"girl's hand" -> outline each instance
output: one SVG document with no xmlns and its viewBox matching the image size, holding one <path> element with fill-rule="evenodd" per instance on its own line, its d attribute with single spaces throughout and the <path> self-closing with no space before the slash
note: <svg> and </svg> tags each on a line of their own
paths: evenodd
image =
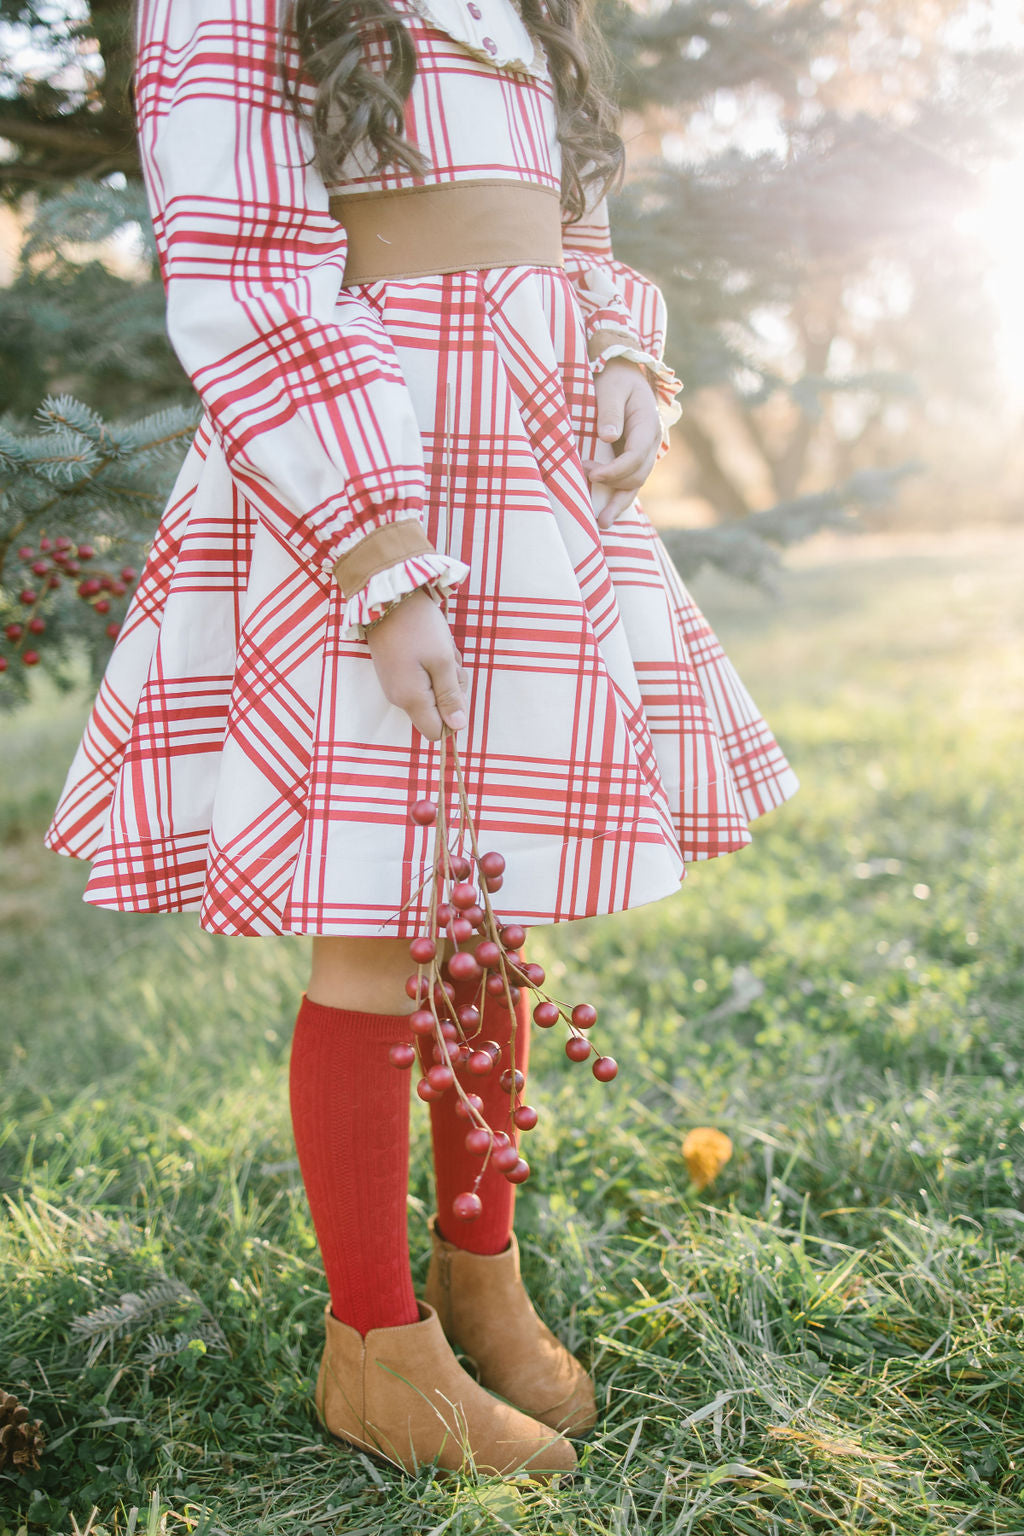
<svg viewBox="0 0 1024 1536">
<path fill-rule="evenodd" d="M 469 678 L 442 611 L 426 591 L 415 590 L 383 618 L 365 637 L 385 698 L 405 710 L 418 730 L 429 740 L 439 740 L 445 726 L 461 731 L 468 722 L 468 705 L 465 691 Z"/>
<path fill-rule="evenodd" d="M 607 528 L 631 505 L 654 465 L 662 437 L 662 429 L 654 392 L 644 367 L 624 358 L 612 358 L 594 380 L 598 406 L 598 435 L 604 441 L 614 444 L 618 455 L 610 461 L 590 459 L 581 461 L 591 481 L 608 487 L 612 493 L 596 518 L 600 527 Z"/>
</svg>

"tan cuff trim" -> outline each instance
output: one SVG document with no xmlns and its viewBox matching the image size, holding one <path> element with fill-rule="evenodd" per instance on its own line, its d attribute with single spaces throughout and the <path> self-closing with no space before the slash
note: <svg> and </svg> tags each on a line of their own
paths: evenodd
<svg viewBox="0 0 1024 1536">
<path fill-rule="evenodd" d="M 333 566 L 333 574 L 346 599 L 364 587 L 373 575 L 409 558 L 434 551 L 420 523 L 414 519 L 406 519 L 399 522 L 383 525 L 371 532 L 338 559 Z"/>
<path fill-rule="evenodd" d="M 588 356 L 591 361 L 595 361 L 601 351 L 608 346 L 628 341 L 636 346 L 639 350 L 644 350 L 641 339 L 623 329 L 602 328 L 592 333 L 588 341 Z"/>
</svg>

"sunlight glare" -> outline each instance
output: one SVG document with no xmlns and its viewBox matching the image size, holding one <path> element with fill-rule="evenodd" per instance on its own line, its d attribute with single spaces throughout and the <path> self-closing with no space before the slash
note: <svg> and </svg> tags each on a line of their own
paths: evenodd
<svg viewBox="0 0 1024 1536">
<path fill-rule="evenodd" d="M 991 166 L 987 176 L 987 194 L 984 202 L 976 208 L 965 212 L 956 220 L 959 228 L 979 241 L 989 258 L 987 284 L 993 297 L 999 318 L 996 342 L 999 364 L 1007 385 L 1015 394 L 1024 396 L 1024 218 L 1024 160 L 1023 156 Z"/>
</svg>

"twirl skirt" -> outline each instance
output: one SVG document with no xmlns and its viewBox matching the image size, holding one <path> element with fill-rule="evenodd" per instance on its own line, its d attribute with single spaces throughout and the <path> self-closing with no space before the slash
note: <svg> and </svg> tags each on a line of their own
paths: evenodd
<svg viewBox="0 0 1024 1536">
<path fill-rule="evenodd" d="M 638 502 L 608 530 L 599 528 L 581 459 L 610 455 L 596 437 L 596 393 L 574 288 L 560 269 L 516 267 L 367 283 L 353 290 L 375 307 L 397 347 L 422 432 L 428 476 L 427 537 L 471 568 L 445 608 L 469 677 L 469 725 L 455 737 L 481 848 L 501 851 L 508 865 L 494 908 L 502 918 L 530 926 L 634 908 L 677 891 L 687 862 L 718 857 L 750 843 L 749 823 L 793 795 L 798 781 Z M 44 840 L 49 849 L 92 863 L 83 900 L 120 911 L 198 912 L 201 928 L 219 934 L 413 935 L 424 930 L 434 829 L 412 824 L 410 803 L 439 796 L 439 752 L 382 693 L 366 641 L 340 638 L 341 597 L 330 575 L 301 562 L 268 533 L 236 484 L 204 420 L 180 470 Z M 451 316 L 459 316 L 456 387 L 451 390 Z M 416 345 L 403 346 L 403 318 L 417 314 Z M 431 316 L 438 329 L 437 348 L 422 344 Z M 439 418 L 443 399 L 451 403 L 447 435 Z M 448 815 L 457 805 L 449 774 Z"/>
</svg>

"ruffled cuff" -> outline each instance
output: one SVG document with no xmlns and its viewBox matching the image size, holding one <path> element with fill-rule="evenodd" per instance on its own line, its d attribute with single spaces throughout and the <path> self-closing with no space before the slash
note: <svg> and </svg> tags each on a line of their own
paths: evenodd
<svg viewBox="0 0 1024 1536">
<path fill-rule="evenodd" d="M 625 341 L 604 347 L 592 361 L 592 370 L 595 377 L 599 375 L 607 362 L 616 356 L 645 366 L 656 397 L 657 407 L 662 426 L 662 449 L 668 448 L 668 431 L 682 414 L 682 403 L 675 398 L 684 387 L 683 382 L 671 367 L 655 354 L 641 350 Z"/>
<path fill-rule="evenodd" d="M 341 617 L 340 639 L 365 639 L 365 626 L 381 615 L 388 601 L 423 586 L 435 602 L 441 603 L 470 573 L 470 568 L 466 563 L 436 551 L 426 551 L 372 574 L 368 582 L 346 599 Z"/>
<path fill-rule="evenodd" d="M 589 266 L 572 273 L 588 339 L 599 330 L 612 330 L 636 336 L 635 322 L 625 298 L 617 289 L 613 275 L 605 267 Z"/>
</svg>

